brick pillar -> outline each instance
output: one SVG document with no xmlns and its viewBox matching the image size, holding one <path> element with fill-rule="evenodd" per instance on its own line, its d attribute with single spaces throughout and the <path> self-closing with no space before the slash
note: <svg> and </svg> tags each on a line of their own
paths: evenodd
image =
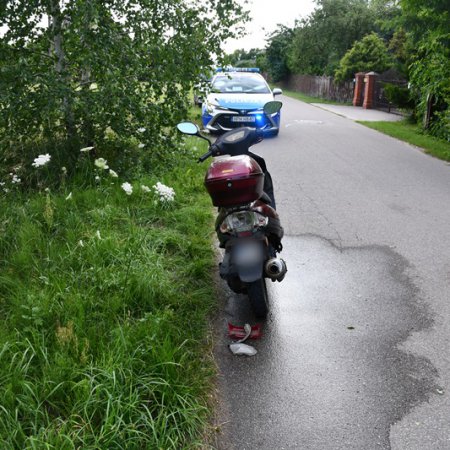
<svg viewBox="0 0 450 450">
<path fill-rule="evenodd" d="M 363 108 L 368 109 L 372 109 L 374 106 L 375 83 L 378 74 L 374 72 L 370 72 L 368 73 L 367 73 L 364 80 L 365 84 L 365 86 Z"/>
<path fill-rule="evenodd" d="M 365 74 L 364 72 L 360 72 L 355 74 L 355 82 L 354 91 L 353 102 L 353 106 L 362 106 L 363 102 L 363 98 L 364 80 Z"/>
</svg>

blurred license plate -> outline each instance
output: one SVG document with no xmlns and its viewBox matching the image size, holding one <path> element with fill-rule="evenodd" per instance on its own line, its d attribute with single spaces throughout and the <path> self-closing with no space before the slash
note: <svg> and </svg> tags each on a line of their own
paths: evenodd
<svg viewBox="0 0 450 450">
<path fill-rule="evenodd" d="M 261 246 L 257 243 L 251 242 L 246 245 L 245 244 L 237 245 L 235 249 L 234 262 L 239 265 L 251 264 L 256 262 L 260 260 L 262 261 L 263 255 L 262 256 Z"/>
<path fill-rule="evenodd" d="M 255 117 L 253 116 L 233 116 L 231 119 L 232 122 L 255 122 Z"/>
</svg>

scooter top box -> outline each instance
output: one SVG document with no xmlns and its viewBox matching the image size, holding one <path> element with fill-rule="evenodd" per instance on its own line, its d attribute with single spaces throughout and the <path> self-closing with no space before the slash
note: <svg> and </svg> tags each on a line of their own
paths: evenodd
<svg viewBox="0 0 450 450">
<path fill-rule="evenodd" d="M 241 155 L 237 156 L 225 156 L 216 158 L 210 166 L 205 177 L 205 185 L 211 197 L 214 206 L 223 207 L 242 205 L 256 200 L 263 194 L 264 175 L 260 166 L 254 159 L 247 155 Z"/>
</svg>

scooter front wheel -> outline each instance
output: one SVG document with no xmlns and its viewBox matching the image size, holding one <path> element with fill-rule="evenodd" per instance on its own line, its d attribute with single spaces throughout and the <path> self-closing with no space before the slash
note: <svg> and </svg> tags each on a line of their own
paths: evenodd
<svg viewBox="0 0 450 450">
<path fill-rule="evenodd" d="M 268 313 L 268 301 L 267 290 L 264 277 L 253 282 L 247 284 L 247 293 L 254 313 L 256 317 L 261 318 L 266 318 Z"/>
</svg>

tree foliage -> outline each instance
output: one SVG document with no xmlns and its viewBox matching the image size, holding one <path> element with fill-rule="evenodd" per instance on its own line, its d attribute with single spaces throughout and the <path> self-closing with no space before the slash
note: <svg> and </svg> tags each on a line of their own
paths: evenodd
<svg viewBox="0 0 450 450">
<path fill-rule="evenodd" d="M 355 73 L 372 71 L 379 72 L 383 72 L 391 66 L 392 62 L 386 46 L 383 40 L 375 33 L 371 33 L 355 43 L 351 49 L 347 52 L 341 60 L 338 68 L 335 73 L 335 79 L 340 82 L 353 78 Z"/>
<path fill-rule="evenodd" d="M 17 155 L 26 144 L 40 140 L 60 140 L 67 142 L 68 156 L 73 162 L 77 157 L 77 149 L 90 145 L 109 147 L 111 135 L 118 139 L 140 139 L 156 154 L 169 150 L 171 129 L 175 122 L 185 117 L 187 105 L 185 99 L 193 83 L 204 70 L 213 64 L 215 54 L 221 54 L 220 45 L 225 39 L 235 34 L 234 30 L 245 15 L 235 0 L 186 1 L 170 0 L 162 2 L 154 0 L 8 0 L 3 2 L 0 12 L 0 29 L 6 30 L 0 37 L 0 144 L 3 151 Z M 146 131 L 136 136 L 139 128 Z"/>
<path fill-rule="evenodd" d="M 235 51 L 227 56 L 227 61 L 231 66 L 240 67 L 255 67 L 257 60 L 263 52 L 263 50 L 256 48 L 249 49 L 251 50 L 239 49 L 235 50 Z"/>
<path fill-rule="evenodd" d="M 379 36 L 383 38 L 385 41 L 389 41 L 397 30 L 401 29 L 400 23 L 400 19 L 402 12 L 399 2 L 399 0 L 370 0 L 369 6 L 373 14 L 375 26 L 375 30 Z"/>
<path fill-rule="evenodd" d="M 445 139 L 450 139 L 450 34 L 449 30 L 450 14 L 448 2 L 444 0 L 402 0 L 402 24 L 409 33 L 415 50 L 411 58 L 410 73 L 410 82 L 418 100 L 417 107 L 420 118 L 424 116 L 430 109 L 432 114 L 429 121 L 424 122 L 426 127 L 430 126 L 432 133 Z"/>
<path fill-rule="evenodd" d="M 269 42 L 266 48 L 265 57 L 266 70 L 273 81 L 279 81 L 285 78 L 289 74 L 288 61 L 288 50 L 292 40 L 293 34 L 293 30 L 280 24 L 277 30 L 272 33 L 269 37 Z"/>
<path fill-rule="evenodd" d="M 415 99 L 417 116 L 422 117 L 427 113 L 426 127 L 430 124 L 431 132 L 449 140 L 450 128 L 449 106 L 450 102 L 450 9 L 448 0 L 317 0 L 315 10 L 307 17 L 297 22 L 293 29 L 281 26 L 268 40 L 266 58 L 267 70 L 277 80 L 291 73 L 318 75 L 335 73 L 338 80 L 352 78 L 354 73 L 360 71 L 383 71 L 391 65 L 409 81 L 412 90 L 409 97 Z"/>
<path fill-rule="evenodd" d="M 412 42 L 410 33 L 407 33 L 403 27 L 399 27 L 393 34 L 389 42 L 388 49 L 394 60 L 394 64 L 398 72 L 401 74 L 407 79 L 409 78 L 409 66 L 415 50 Z"/>
<path fill-rule="evenodd" d="M 317 7 L 310 16 L 300 21 L 295 28 L 293 40 L 289 50 L 289 69 L 293 72 L 307 74 L 332 74 L 337 67 L 340 60 L 353 43 L 375 29 L 375 21 L 373 11 L 365 0 L 317 0 Z"/>
</svg>

